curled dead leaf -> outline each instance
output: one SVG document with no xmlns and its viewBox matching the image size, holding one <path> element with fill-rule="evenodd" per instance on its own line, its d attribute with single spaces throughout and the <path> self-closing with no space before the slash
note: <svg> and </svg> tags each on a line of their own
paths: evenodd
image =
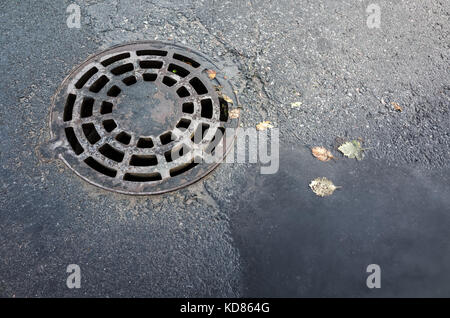
<svg viewBox="0 0 450 318">
<path fill-rule="evenodd" d="M 324 197 L 332 195 L 336 189 L 340 188 L 340 186 L 335 186 L 332 181 L 331 181 L 324 177 L 320 177 L 322 178 L 317 178 L 311 181 L 310 185 L 309 186 L 315 194 L 321 197 Z"/>
<path fill-rule="evenodd" d="M 240 114 L 240 109 L 236 108 L 235 109 L 231 109 L 229 112 L 229 115 L 230 119 L 234 119 L 239 118 Z"/>
<path fill-rule="evenodd" d="M 399 104 L 395 102 L 391 102 L 392 107 L 393 106 L 395 111 L 402 112 L 403 110 L 403 109 Z"/>
<path fill-rule="evenodd" d="M 291 108 L 298 108 L 302 106 L 302 102 L 298 101 L 299 102 L 295 102 L 291 103 Z"/>
<path fill-rule="evenodd" d="M 273 128 L 273 126 L 271 122 L 269 121 L 264 121 L 256 125 L 256 129 L 259 131 L 263 131 L 264 130 Z"/>
<path fill-rule="evenodd" d="M 216 74 L 216 71 L 209 69 L 207 70 L 206 71 L 207 75 L 208 74 L 209 79 L 213 80 L 216 76 L 217 72 Z"/>
<path fill-rule="evenodd" d="M 331 153 L 330 151 L 323 147 L 316 147 L 312 148 L 312 154 L 319 160 L 325 162 L 335 158 L 334 157 Z"/>
<path fill-rule="evenodd" d="M 233 104 L 233 100 L 228 96 L 227 95 L 222 93 L 221 96 L 226 102 Z"/>
</svg>

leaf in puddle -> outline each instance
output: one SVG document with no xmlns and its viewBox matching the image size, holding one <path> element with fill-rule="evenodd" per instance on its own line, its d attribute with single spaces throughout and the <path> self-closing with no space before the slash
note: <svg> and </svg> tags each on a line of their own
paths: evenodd
<svg viewBox="0 0 450 318">
<path fill-rule="evenodd" d="M 235 109 L 231 109 L 229 112 L 229 115 L 230 119 L 234 119 L 239 118 L 240 114 L 240 109 L 236 108 Z"/>
<path fill-rule="evenodd" d="M 346 142 L 339 147 L 338 150 L 345 156 L 349 158 L 355 158 L 358 160 L 362 160 L 364 156 L 363 151 L 365 150 L 361 147 L 361 143 L 357 140 L 354 140 L 350 142 Z"/>
<path fill-rule="evenodd" d="M 394 110 L 398 112 L 402 112 L 403 110 L 403 109 L 399 104 L 395 102 L 391 102 L 391 104 L 394 108 Z"/>
<path fill-rule="evenodd" d="M 256 129 L 259 131 L 263 131 L 264 130 L 273 128 L 273 126 L 271 122 L 269 121 L 264 121 L 256 125 Z"/>
<path fill-rule="evenodd" d="M 322 178 L 317 178 L 311 181 L 312 182 L 308 185 L 316 195 L 323 197 L 329 196 L 333 194 L 336 189 L 340 188 L 340 186 L 335 186 L 332 181 L 331 181 L 324 177 L 320 177 Z"/>
<path fill-rule="evenodd" d="M 216 74 L 216 71 L 209 69 L 207 70 L 206 71 L 207 75 L 208 74 L 209 79 L 213 80 L 216 76 L 217 72 Z"/>
<path fill-rule="evenodd" d="M 330 151 L 323 147 L 316 147 L 312 148 L 312 153 L 317 159 L 321 161 L 326 162 L 332 159 L 334 159 L 334 157 L 331 153 Z"/>
</svg>

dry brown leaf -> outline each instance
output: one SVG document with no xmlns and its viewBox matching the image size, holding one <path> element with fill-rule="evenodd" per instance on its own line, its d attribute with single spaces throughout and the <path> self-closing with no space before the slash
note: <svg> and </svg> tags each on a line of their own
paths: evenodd
<svg viewBox="0 0 450 318">
<path fill-rule="evenodd" d="M 207 75 L 208 74 L 209 79 L 213 80 L 216 76 L 217 72 L 216 74 L 216 71 L 209 69 L 207 70 L 206 71 Z"/>
<path fill-rule="evenodd" d="M 332 195 L 334 191 L 341 187 L 333 185 L 333 182 L 324 177 L 320 178 L 317 178 L 311 181 L 309 185 L 312 190 L 315 194 L 319 196 L 324 197 Z"/>
<path fill-rule="evenodd" d="M 262 131 L 268 129 L 273 128 L 273 126 L 271 122 L 269 121 L 264 121 L 256 125 L 256 129 L 259 131 Z"/>
<path fill-rule="evenodd" d="M 312 154 L 319 160 L 325 162 L 335 158 L 334 157 L 331 153 L 330 151 L 323 147 L 316 147 L 312 148 Z"/>
<path fill-rule="evenodd" d="M 229 112 L 229 116 L 232 120 L 233 119 L 239 118 L 240 114 L 240 109 L 236 108 L 235 109 L 231 109 Z"/>
<path fill-rule="evenodd" d="M 395 102 L 391 102 L 392 107 L 393 106 L 395 111 L 402 112 L 403 110 L 403 109 L 399 104 Z"/>
</svg>

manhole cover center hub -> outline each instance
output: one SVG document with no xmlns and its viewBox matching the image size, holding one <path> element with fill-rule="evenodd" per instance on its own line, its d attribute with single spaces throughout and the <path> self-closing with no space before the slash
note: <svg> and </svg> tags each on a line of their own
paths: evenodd
<svg viewBox="0 0 450 318">
<path fill-rule="evenodd" d="M 174 127 L 180 115 L 180 111 L 176 108 L 176 97 L 173 92 L 161 85 L 159 87 L 153 83 L 143 82 L 138 82 L 124 90 L 117 100 L 117 105 L 114 116 L 120 121 L 122 127 L 127 130 L 141 136 L 157 136 L 165 131 Z"/>
</svg>

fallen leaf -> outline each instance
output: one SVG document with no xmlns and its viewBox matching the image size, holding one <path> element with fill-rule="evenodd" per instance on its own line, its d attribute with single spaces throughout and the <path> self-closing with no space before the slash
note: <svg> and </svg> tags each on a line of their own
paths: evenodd
<svg viewBox="0 0 450 318">
<path fill-rule="evenodd" d="M 355 158 L 358 160 L 362 160 L 364 156 L 363 151 L 365 150 L 361 147 L 361 143 L 357 140 L 354 140 L 350 142 L 346 142 L 337 149 L 347 157 L 350 158 Z"/>
<path fill-rule="evenodd" d="M 212 70 L 208 69 L 210 70 L 206 70 L 206 72 L 208 75 L 209 79 L 213 80 L 216 76 L 217 72 L 216 74 L 216 71 Z"/>
<path fill-rule="evenodd" d="M 310 182 L 309 186 L 315 194 L 319 196 L 324 197 L 332 195 L 334 191 L 341 187 L 333 185 L 333 182 L 324 177 L 320 178 L 316 178 Z"/>
<path fill-rule="evenodd" d="M 221 96 L 226 102 L 233 104 L 233 100 L 228 96 L 227 95 L 222 93 Z"/>
<path fill-rule="evenodd" d="M 240 109 L 236 108 L 234 109 L 233 109 L 229 111 L 229 115 L 230 119 L 234 119 L 239 118 L 240 114 Z"/>
<path fill-rule="evenodd" d="M 291 103 L 291 108 L 298 108 L 302 106 L 302 102 L 298 101 L 299 102 L 295 102 Z"/>
<path fill-rule="evenodd" d="M 334 157 L 331 153 L 330 151 L 323 147 L 316 147 L 312 148 L 312 154 L 319 160 L 325 162 L 335 158 Z"/>
<path fill-rule="evenodd" d="M 391 102 L 392 107 L 393 106 L 395 111 L 402 112 L 403 110 L 403 109 L 399 104 L 395 102 Z"/>
<path fill-rule="evenodd" d="M 256 125 L 256 129 L 259 131 L 262 131 L 268 129 L 273 128 L 273 126 L 271 122 L 269 121 L 264 121 Z"/>
</svg>

